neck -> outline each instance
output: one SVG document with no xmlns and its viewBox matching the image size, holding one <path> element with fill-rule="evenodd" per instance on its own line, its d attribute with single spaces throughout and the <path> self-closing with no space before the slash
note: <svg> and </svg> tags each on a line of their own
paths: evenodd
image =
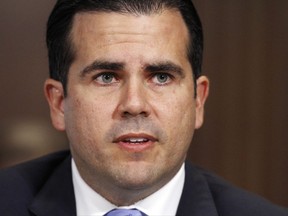
<svg viewBox="0 0 288 216">
<path fill-rule="evenodd" d="M 111 203 L 117 206 L 128 206 L 132 205 L 141 200 L 144 199 L 160 189 L 172 179 L 174 175 L 170 177 L 163 180 L 156 184 L 147 185 L 135 187 L 131 187 L 131 185 L 125 187 L 116 185 L 113 183 L 108 183 L 110 182 L 104 180 L 100 180 L 97 176 L 97 180 L 96 181 L 96 177 L 92 179 L 88 178 L 85 178 L 85 177 L 81 175 L 84 181 L 95 191 Z M 101 182 L 101 184 L 98 183 Z"/>
</svg>

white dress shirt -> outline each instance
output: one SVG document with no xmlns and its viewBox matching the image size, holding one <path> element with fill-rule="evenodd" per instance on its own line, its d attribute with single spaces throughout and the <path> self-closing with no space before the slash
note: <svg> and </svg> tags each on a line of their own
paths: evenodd
<svg viewBox="0 0 288 216">
<path fill-rule="evenodd" d="M 144 199 L 139 201 L 134 204 L 130 206 L 121 206 L 121 208 L 136 208 L 140 210 L 146 214 L 150 216 L 175 216 L 176 214 L 179 203 L 184 185 L 185 173 L 184 164 L 183 164 L 177 174 L 165 185 L 157 191 Z M 118 207 L 108 201 L 96 192 L 89 186 L 85 182 L 80 175 L 73 159 L 72 160 L 72 177 L 76 202 L 77 216 L 102 216 L 111 210 Z"/>
</svg>

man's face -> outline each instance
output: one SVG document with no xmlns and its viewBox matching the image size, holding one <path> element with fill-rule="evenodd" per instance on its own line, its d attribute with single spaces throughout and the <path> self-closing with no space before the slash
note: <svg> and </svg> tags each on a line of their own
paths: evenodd
<svg viewBox="0 0 288 216">
<path fill-rule="evenodd" d="M 207 95 L 208 82 L 205 77 L 198 78 L 198 97 L 194 99 L 194 85 L 191 66 L 187 57 L 188 31 L 179 13 L 174 11 L 164 11 L 163 13 L 146 16 L 123 15 L 115 13 L 83 13 L 76 15 L 71 34 L 72 42 L 76 56 L 69 70 L 68 81 L 67 98 L 63 98 L 63 89 L 59 84 L 51 80 L 46 82 L 46 94 L 50 102 L 52 119 L 55 127 L 60 130 L 66 130 L 70 144 L 72 154 L 80 173 L 87 183 L 103 195 L 107 196 L 109 189 L 115 191 L 123 189 L 154 191 L 169 181 L 179 169 L 185 159 L 187 150 L 192 139 L 194 129 L 201 127 L 203 115 L 203 105 Z M 51 102 L 51 97 L 56 103 Z"/>
</svg>

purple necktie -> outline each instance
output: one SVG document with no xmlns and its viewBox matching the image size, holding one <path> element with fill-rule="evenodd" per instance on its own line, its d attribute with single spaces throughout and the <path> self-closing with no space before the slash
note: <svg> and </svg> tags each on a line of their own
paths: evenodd
<svg viewBox="0 0 288 216">
<path fill-rule="evenodd" d="M 114 209 L 105 214 L 104 216 L 147 216 L 147 215 L 137 209 L 133 208 L 135 209 Z"/>
</svg>

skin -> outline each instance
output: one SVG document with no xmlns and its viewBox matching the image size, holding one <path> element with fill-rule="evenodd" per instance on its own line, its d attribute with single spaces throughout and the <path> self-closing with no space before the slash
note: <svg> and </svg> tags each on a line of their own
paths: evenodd
<svg viewBox="0 0 288 216">
<path fill-rule="evenodd" d="M 191 66 L 187 58 L 188 31 L 179 12 L 166 10 L 158 14 L 136 16 L 129 14 L 87 12 L 76 15 L 71 34 L 73 47 L 76 52 L 76 57 L 70 68 L 68 76 L 68 96 L 64 97 L 62 84 L 52 79 L 45 80 L 45 93 L 50 106 L 52 122 L 55 128 L 61 131 L 66 131 L 70 144 L 72 155 L 82 177 L 88 185 L 112 203 L 119 205 L 130 205 L 148 196 L 159 189 L 175 175 L 183 163 L 195 129 L 199 128 L 203 123 L 204 104 L 208 95 L 209 81 L 204 75 L 197 79 L 197 98 L 194 97 L 194 84 Z"/>
</svg>

